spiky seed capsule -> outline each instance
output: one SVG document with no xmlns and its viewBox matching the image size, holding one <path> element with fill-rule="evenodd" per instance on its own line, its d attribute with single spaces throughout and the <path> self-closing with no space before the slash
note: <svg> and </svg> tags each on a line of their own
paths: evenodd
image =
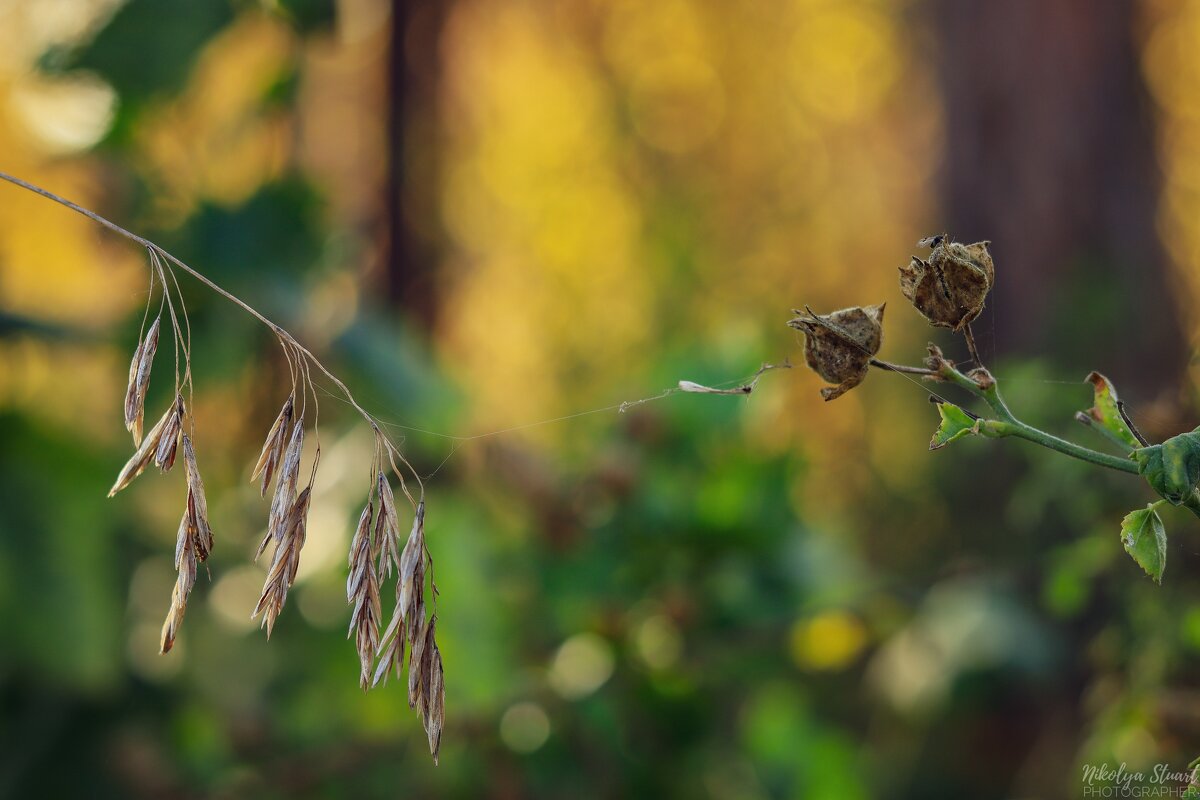
<svg viewBox="0 0 1200 800">
<path fill-rule="evenodd" d="M 988 249 L 990 242 L 985 241 L 967 245 L 951 242 L 946 234 L 922 240 L 917 245 L 933 247 L 927 262 L 913 256 L 909 264 L 899 268 L 901 292 L 932 325 L 960 331 L 980 314 L 994 281 L 994 265 Z"/>
<path fill-rule="evenodd" d="M 789 325 L 805 333 L 805 358 L 807 365 L 826 381 L 837 386 L 821 388 L 821 395 L 827 401 L 835 399 L 860 384 L 868 372 L 870 361 L 880 349 L 882 341 L 882 322 L 885 304 L 873 306 L 845 308 L 826 315 L 815 315 L 807 311 L 794 311 L 798 316 L 790 321 Z"/>
</svg>

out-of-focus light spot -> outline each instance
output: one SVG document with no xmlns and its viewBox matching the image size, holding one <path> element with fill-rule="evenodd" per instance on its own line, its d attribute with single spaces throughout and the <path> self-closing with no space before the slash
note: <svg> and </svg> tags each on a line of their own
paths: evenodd
<svg viewBox="0 0 1200 800">
<path fill-rule="evenodd" d="M 346 509 L 339 504 L 335 506 L 328 503 L 322 505 L 315 505 L 310 509 L 307 527 L 307 535 L 295 581 L 301 583 L 313 576 L 340 563 L 344 566 L 343 560 L 349 543 L 349 532 L 346 526 Z"/>
<path fill-rule="evenodd" d="M 636 650 L 641 659 L 650 667 L 657 670 L 667 669 L 677 662 L 682 651 L 683 643 L 679 630 L 670 619 L 662 615 L 655 615 L 646 619 L 638 626 L 634 640 Z"/>
<path fill-rule="evenodd" d="M 130 610 L 134 615 L 144 618 L 156 618 L 165 615 L 171 594 L 177 575 L 170 560 L 157 556 L 144 559 L 138 564 L 131 578 L 129 597 Z"/>
<path fill-rule="evenodd" d="M 1141 727 L 1130 726 L 1120 731 L 1113 742 L 1113 754 L 1117 760 L 1135 766 L 1154 764 L 1158 756 L 1160 749 L 1155 740 L 1145 728 Z"/>
<path fill-rule="evenodd" d="M 578 699 L 593 693 L 609 679 L 614 669 L 614 657 L 609 643 L 598 635 L 587 633 L 582 633 L 571 637 L 560 647 L 552 663 L 549 675 L 550 684 L 562 697 L 569 699 Z"/>
<path fill-rule="evenodd" d="M 13 111 L 25 128 L 36 137 L 45 153 L 66 154 L 88 149 L 97 143 L 107 132 L 112 122 L 116 99 L 115 92 L 107 83 L 89 74 L 53 80 L 39 79 L 28 80 L 14 88 L 11 97 Z"/>
<path fill-rule="evenodd" d="M 358 283 L 356 277 L 346 272 L 339 272 L 331 275 L 313 290 L 308 299 L 308 313 L 305 322 L 306 328 L 327 342 L 342 333 L 353 321 L 358 311 Z"/>
<path fill-rule="evenodd" d="M 326 629 L 344 629 L 349 621 L 351 609 L 347 605 L 343 583 L 329 583 L 323 582 L 311 582 L 297 593 L 297 602 L 301 615 L 315 627 Z"/>
<path fill-rule="evenodd" d="M 128 640 L 127 657 L 131 670 L 145 679 L 157 682 L 167 680 L 178 673 L 186 660 L 186 630 L 181 632 L 169 654 L 160 654 L 161 628 L 158 623 L 147 621 L 135 625 L 130 632 Z"/>
<path fill-rule="evenodd" d="M 791 62 L 788 74 L 797 98 L 814 116 L 840 122 L 856 119 L 873 110 L 889 89 L 899 72 L 898 53 L 894 28 L 884 16 L 850 3 L 831 6 L 825 12 L 805 15 L 801 18 L 791 50 Z"/>
<path fill-rule="evenodd" d="M 243 632 L 258 627 L 258 622 L 251 619 L 251 613 L 260 595 L 263 579 L 261 572 L 258 568 L 248 565 L 242 565 L 228 571 L 218 579 L 211 592 L 209 602 L 216 619 L 227 628 L 236 632 Z"/>
<path fill-rule="evenodd" d="M 339 39 L 346 45 L 356 44 L 379 31 L 388 18 L 389 4 L 388 0 L 338 0 L 336 18 Z"/>
<path fill-rule="evenodd" d="M 948 664 L 940 652 L 914 630 L 908 629 L 891 639 L 871 665 L 869 680 L 894 707 L 910 713 L 919 712 L 933 706 L 943 698 L 949 684 Z"/>
<path fill-rule="evenodd" d="M 791 655 L 796 664 L 803 668 L 817 670 L 835 670 L 845 668 L 857 658 L 867 641 L 867 633 L 862 623 L 856 616 L 841 610 L 825 611 L 811 618 L 798 620 L 793 626 L 790 638 Z"/>
<path fill-rule="evenodd" d="M 695 58 L 677 57 L 652 61 L 639 70 L 631 87 L 630 100 L 633 120 L 639 135 L 651 146 L 670 153 L 685 154 L 699 149 L 711 139 L 723 120 L 725 104 L 723 88 L 712 68 L 706 63 Z"/>
<path fill-rule="evenodd" d="M 539 705 L 529 702 L 522 702 L 512 706 L 505 711 L 500 722 L 500 736 L 504 743 L 515 752 L 527 754 L 537 750 L 549 739 L 550 725 L 547 715 Z"/>
</svg>

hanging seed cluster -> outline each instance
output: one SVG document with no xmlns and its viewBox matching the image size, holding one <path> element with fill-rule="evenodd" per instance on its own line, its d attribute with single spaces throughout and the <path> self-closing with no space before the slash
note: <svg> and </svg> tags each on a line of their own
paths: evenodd
<svg viewBox="0 0 1200 800">
<path fill-rule="evenodd" d="M 420 484 L 420 478 L 371 417 L 345 392 L 352 405 L 368 420 L 376 439 L 366 504 L 358 520 L 350 547 L 347 598 L 351 608 L 348 637 L 353 637 L 358 658 L 359 683 L 365 691 L 402 675 L 408 651 L 408 701 L 421 720 L 436 764 L 445 717 L 443 664 L 437 641 L 433 563 L 424 538 L 425 502 L 411 495 L 396 462 L 399 458 Z M 150 248 L 151 278 L 146 320 L 158 285 L 161 297 L 158 311 L 147 329 L 145 322 L 132 358 L 124 406 L 124 422 L 135 448 L 109 493 L 110 497 L 130 485 L 152 462 L 163 474 L 171 470 L 181 449 L 186 475 L 186 497 L 175 546 L 174 565 L 177 574 L 161 636 L 160 652 L 168 653 L 178 637 L 199 566 L 209 558 L 214 542 L 205 492 L 195 452 L 195 421 L 184 398 L 191 395 L 190 330 L 169 255 Z M 270 428 L 250 476 L 265 499 L 270 491 L 265 533 L 254 555 L 256 562 L 270 551 L 263 588 L 251 615 L 271 635 L 296 578 L 308 531 L 308 521 L 321 450 L 317 432 L 318 396 L 310 369 L 325 369 L 283 329 L 271 325 L 286 355 L 293 386 Z M 172 400 L 153 427 L 143 436 L 146 397 L 166 311 L 175 351 L 175 383 Z M 413 507 L 413 522 L 407 537 L 401 542 L 400 518 L 388 473 L 388 466 Z M 303 474 L 301 468 L 306 442 L 306 405 L 313 400 L 312 466 Z M 391 580 L 395 601 L 390 621 L 383 631 L 382 589 Z"/>
<path fill-rule="evenodd" d="M 973 359 L 979 361 L 969 324 L 983 311 L 986 298 L 994 283 L 994 266 L 987 241 L 966 245 L 951 241 L 946 234 L 920 240 L 916 246 L 931 248 L 930 256 L 924 260 L 914 256 L 908 264 L 899 268 L 901 292 L 930 325 L 963 333 Z M 793 310 L 794 317 L 787 324 L 805 334 L 804 352 L 806 364 L 823 379 L 834 386 L 821 388 L 821 395 L 827 401 L 835 399 L 861 384 L 873 366 L 889 369 L 897 367 L 875 359 L 882 345 L 883 304 L 842 309 L 820 316 L 806 306 L 804 310 Z"/>
</svg>

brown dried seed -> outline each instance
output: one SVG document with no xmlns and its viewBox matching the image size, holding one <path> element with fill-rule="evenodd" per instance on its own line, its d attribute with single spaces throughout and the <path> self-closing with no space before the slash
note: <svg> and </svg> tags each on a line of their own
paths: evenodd
<svg viewBox="0 0 1200 800">
<path fill-rule="evenodd" d="M 166 423 L 161 433 L 154 460 L 156 465 L 165 473 L 171 469 L 175 461 L 179 437 L 186 412 L 185 405 L 181 395 L 177 394 L 174 406 L 168 415 Z"/>
<path fill-rule="evenodd" d="M 370 536 L 372 504 L 369 500 L 361 515 L 352 544 L 351 555 L 351 574 L 347 584 L 347 600 L 354 606 L 347 636 L 357 632 L 356 647 L 360 660 L 360 686 L 366 690 L 371 684 L 371 664 L 379 644 L 379 621 L 381 617 L 381 608 L 378 582 L 371 550 Z"/>
<path fill-rule="evenodd" d="M 304 437 L 303 416 L 294 423 L 279 472 L 279 478 L 270 508 L 266 533 L 255 556 L 255 561 L 264 551 L 268 542 L 274 540 L 278 546 L 283 538 L 289 509 L 294 506 Z"/>
<path fill-rule="evenodd" d="M 882 322 L 885 304 L 875 306 L 851 307 L 820 316 L 807 312 L 795 311 L 799 315 L 788 323 L 791 327 L 801 330 L 805 335 L 805 357 L 807 365 L 825 380 L 838 385 L 821 389 L 822 397 L 827 401 L 835 399 L 860 384 L 868 372 L 870 362 L 882 345 Z"/>
<path fill-rule="evenodd" d="M 385 580 L 391 576 L 393 567 L 399 565 L 398 540 L 399 536 L 398 519 L 393 492 L 384 474 L 380 471 L 377 480 L 381 504 L 380 512 L 386 521 L 381 542 L 376 543 L 379 550 L 379 572 Z"/>
<path fill-rule="evenodd" d="M 143 440 L 141 445 L 121 470 L 117 480 L 108 494 L 109 498 L 129 485 L 152 461 L 158 448 L 163 430 L 167 423 L 169 417 L 174 413 L 175 403 L 171 405 Z"/>
<path fill-rule="evenodd" d="M 264 588 L 252 616 L 264 615 L 263 622 L 269 639 L 275 622 L 286 601 L 288 590 L 294 581 L 298 569 L 300 554 L 306 539 L 306 528 L 311 492 L 311 487 L 306 487 L 298 496 L 286 515 L 282 528 L 282 537 L 276 549 L 264 583 Z"/>
<path fill-rule="evenodd" d="M 187 433 L 182 433 L 182 439 L 188 490 L 187 505 L 188 513 L 194 532 L 194 539 L 197 557 L 200 562 L 206 561 L 212 549 L 213 539 L 211 528 L 209 524 L 207 506 L 203 482 L 200 475 L 192 442 Z"/>
<path fill-rule="evenodd" d="M 286 400 L 265 439 L 262 450 L 251 476 L 252 483 L 262 475 L 260 495 L 265 497 L 265 493 L 270 483 L 283 451 L 290 428 L 294 409 L 294 395 L 290 395 Z"/>
<path fill-rule="evenodd" d="M 899 268 L 902 293 L 927 320 L 932 325 L 960 331 L 981 313 L 986 297 L 994 282 L 994 265 L 986 241 L 967 245 L 951 242 L 946 234 L 922 240 L 917 245 L 933 247 L 928 261 L 913 257 L 909 264 Z"/>
<path fill-rule="evenodd" d="M 427 735 L 431 754 L 436 766 L 439 757 L 440 741 L 445 719 L 444 672 L 439 648 L 432 637 L 433 627 L 431 622 L 429 647 L 431 648 L 430 667 L 428 675 L 428 696 L 425 706 L 424 725 Z"/>
<path fill-rule="evenodd" d="M 425 609 L 422 603 L 415 615 L 409 618 L 410 630 L 419 632 L 413 638 L 409 659 L 408 686 L 408 697 L 410 708 L 416 708 L 422 697 L 422 682 L 424 673 L 421 667 L 425 653 L 429 624 L 425 619 Z"/>
<path fill-rule="evenodd" d="M 135 447 L 141 445 L 144 410 L 144 403 L 152 365 L 158 344 L 160 328 L 160 317 L 156 317 L 146 335 L 139 343 L 131 361 L 128 385 L 124 408 L 124 419 L 126 428 L 132 433 Z"/>
<path fill-rule="evenodd" d="M 418 505 L 411 531 L 399 561 L 399 572 L 397 580 L 397 607 L 407 614 L 414 612 L 420 603 L 418 594 L 423 592 L 424 569 L 418 575 L 418 564 L 424 565 L 424 535 L 423 531 L 424 513 L 424 504 L 422 500 Z"/>
<path fill-rule="evenodd" d="M 380 639 L 380 643 L 376 649 L 379 653 L 379 659 L 371 685 L 376 686 L 382 681 L 386 685 L 389 673 L 393 670 L 397 679 L 401 676 L 404 658 L 405 644 L 404 622 L 405 618 L 402 610 L 396 607 L 388 627 Z"/>
</svg>

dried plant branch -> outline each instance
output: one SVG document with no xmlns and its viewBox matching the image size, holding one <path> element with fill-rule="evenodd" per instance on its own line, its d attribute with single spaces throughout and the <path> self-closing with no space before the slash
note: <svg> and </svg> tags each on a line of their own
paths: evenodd
<svg viewBox="0 0 1200 800">
<path fill-rule="evenodd" d="M 138 342 L 132 357 L 124 403 L 124 424 L 132 435 L 136 449 L 109 492 L 110 497 L 125 488 L 153 462 L 164 472 L 171 470 L 181 444 L 187 476 L 186 504 L 177 534 L 174 564 L 177 574 L 160 642 L 161 653 L 169 652 L 176 641 L 196 577 L 197 565 L 208 558 L 213 545 L 207 502 L 194 451 L 195 420 L 189 412 L 194 388 L 190 318 L 175 270 L 182 270 L 268 327 L 279 342 L 289 369 L 291 390 L 267 434 L 251 475 L 263 497 L 274 480 L 265 533 L 255 555 L 256 561 L 271 543 L 275 545 L 260 596 L 252 613 L 271 634 L 295 580 L 307 534 L 308 516 L 321 454 L 319 430 L 320 404 L 313 369 L 330 381 L 371 428 L 374 439 L 370 491 L 350 548 L 347 596 L 353 607 L 349 633 L 356 633 L 360 685 L 367 689 L 379 682 L 379 668 L 401 674 L 405 638 L 421 642 L 422 656 L 409 663 L 410 704 L 419 700 L 423 723 L 436 764 L 444 718 L 444 692 L 441 659 L 434 637 L 433 617 L 425 624 L 424 585 L 427 576 L 435 599 L 431 559 L 424 538 L 424 481 L 402 452 L 383 432 L 380 423 L 358 403 L 344 382 L 281 326 L 156 244 L 62 197 L 1 171 L 0 178 L 72 210 L 147 249 L 150 285 Z M 174 401 L 144 438 L 142 434 L 145 400 L 161 335 L 165 309 L 174 357 Z M 386 652 L 380 653 L 380 582 L 396 572 L 397 607 Z M 399 551 L 397 511 L 388 474 L 389 469 L 414 509 L 414 526 L 403 555 Z M 312 469 L 302 489 L 300 469 L 306 442 L 305 423 L 312 397 Z M 146 330 L 156 286 L 161 293 L 158 313 Z M 414 478 L 420 492 L 415 498 L 406 481 Z M 379 495 L 379 515 L 373 514 L 373 496 Z"/>
</svg>

